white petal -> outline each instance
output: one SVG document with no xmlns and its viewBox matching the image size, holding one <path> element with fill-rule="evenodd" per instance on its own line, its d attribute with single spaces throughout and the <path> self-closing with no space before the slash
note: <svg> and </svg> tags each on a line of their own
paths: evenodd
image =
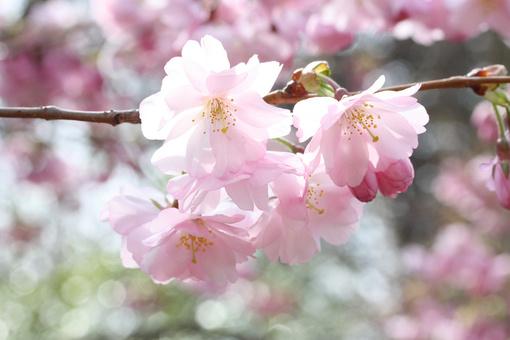
<svg viewBox="0 0 510 340">
<path fill-rule="evenodd" d="M 298 130 L 296 134 L 300 142 L 304 142 L 309 138 L 317 133 L 321 126 L 321 119 L 325 116 L 333 109 L 337 107 L 338 101 L 333 98 L 327 97 L 318 97 L 316 98 L 312 98 L 300 101 L 294 107 L 293 113 L 294 115 L 294 125 Z"/>
<path fill-rule="evenodd" d="M 161 140 L 166 139 L 170 126 L 169 122 L 173 118 L 174 114 L 167 106 L 162 96 L 161 91 L 146 98 L 141 102 L 139 110 L 140 114 L 142 132 L 146 139 Z"/>
<path fill-rule="evenodd" d="M 220 72 L 226 70 L 230 68 L 230 64 L 228 58 L 227 53 L 220 41 L 210 35 L 206 35 L 201 39 L 201 43 L 204 54 L 207 64 L 209 70 L 216 72 Z"/>
</svg>

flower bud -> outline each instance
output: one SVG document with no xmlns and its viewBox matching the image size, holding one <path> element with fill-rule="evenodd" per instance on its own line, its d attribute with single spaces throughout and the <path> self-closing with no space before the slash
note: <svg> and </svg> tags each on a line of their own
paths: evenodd
<svg viewBox="0 0 510 340">
<path fill-rule="evenodd" d="M 377 195 L 378 187 L 375 171 L 369 169 L 362 182 L 358 186 L 354 187 L 349 187 L 351 192 L 359 201 L 364 202 L 369 202 L 373 200 Z"/>
<path fill-rule="evenodd" d="M 411 184 L 414 178 L 414 169 L 409 159 L 403 159 L 391 163 L 384 171 L 376 172 L 377 181 L 380 191 L 384 196 L 395 197 L 400 193 L 405 192 Z"/>
<path fill-rule="evenodd" d="M 507 70 L 505 66 L 498 64 L 490 65 L 486 67 L 482 68 L 478 68 L 474 69 L 467 74 L 467 76 L 472 77 L 486 77 L 499 76 L 503 76 L 507 75 Z M 495 90 L 500 84 L 478 84 L 480 85 L 475 85 L 471 87 L 475 93 L 481 96 L 487 95 L 485 92 Z"/>
<path fill-rule="evenodd" d="M 494 185 L 496 193 L 497 198 L 500 204 L 506 209 L 510 209 L 510 175 L 508 170 L 510 166 L 509 162 L 503 162 L 501 163 L 496 163 L 493 173 Z"/>
<path fill-rule="evenodd" d="M 305 66 L 302 70 L 298 81 L 304 88 L 309 93 L 313 93 L 317 94 L 321 96 L 329 96 L 333 97 L 335 93 L 335 89 L 325 80 L 331 75 L 331 71 L 329 65 L 326 61 L 315 61 Z"/>
</svg>

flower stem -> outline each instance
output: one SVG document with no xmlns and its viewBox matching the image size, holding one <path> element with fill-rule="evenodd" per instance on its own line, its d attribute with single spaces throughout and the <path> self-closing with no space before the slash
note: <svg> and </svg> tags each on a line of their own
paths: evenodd
<svg viewBox="0 0 510 340">
<path fill-rule="evenodd" d="M 284 145 L 293 153 L 302 153 L 304 152 L 304 148 L 298 145 L 296 145 L 289 141 L 283 138 L 275 138 L 274 140 Z"/>
<path fill-rule="evenodd" d="M 505 125 L 502 117 L 498 109 L 496 104 L 493 103 L 493 108 L 495 112 L 498 125 L 499 133 L 499 135 L 502 140 L 506 140 L 505 131 Z M 505 106 L 507 111 L 508 113 L 508 107 Z"/>
</svg>

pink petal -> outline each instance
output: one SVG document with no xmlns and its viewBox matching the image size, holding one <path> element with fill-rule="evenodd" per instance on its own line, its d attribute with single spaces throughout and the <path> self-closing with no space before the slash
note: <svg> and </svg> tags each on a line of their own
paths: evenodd
<svg viewBox="0 0 510 340">
<path fill-rule="evenodd" d="M 209 95 L 214 97 L 226 95 L 229 90 L 237 86 L 247 77 L 247 73 L 237 73 L 235 69 L 231 69 L 218 73 L 213 73 L 208 76 L 206 80 L 206 84 L 208 91 Z"/>
<path fill-rule="evenodd" d="M 369 163 L 367 143 L 364 137 L 357 134 L 354 134 L 348 138 L 341 135 L 341 129 L 339 127 L 330 129 L 324 133 L 321 144 L 321 150 L 323 153 L 326 169 L 334 183 L 340 186 L 347 185 L 354 187 L 360 184 L 365 174 Z"/>
<path fill-rule="evenodd" d="M 205 79 L 204 81 L 204 89 L 198 89 L 190 83 L 188 79 L 184 81 L 180 81 L 174 77 L 168 76 L 163 79 L 161 91 L 167 105 L 171 110 L 180 111 L 195 107 L 203 106 L 205 101 L 204 97 L 205 89 Z"/>
<path fill-rule="evenodd" d="M 192 253 L 182 247 L 177 248 L 177 245 L 180 244 L 179 234 L 175 233 L 169 237 L 158 247 L 151 250 L 144 259 L 141 266 L 142 270 L 150 275 L 156 282 L 163 283 L 169 282 L 172 279 L 180 276 L 189 271 L 188 268 L 191 265 Z"/>
<path fill-rule="evenodd" d="M 292 122 L 292 118 L 289 110 L 279 108 L 275 106 L 267 104 L 259 95 L 253 92 L 246 92 L 235 99 L 235 105 L 238 110 L 236 116 L 241 120 L 248 124 L 259 128 L 263 128 L 267 130 L 267 134 L 269 138 L 275 138 L 287 135 L 290 131 Z"/>
</svg>

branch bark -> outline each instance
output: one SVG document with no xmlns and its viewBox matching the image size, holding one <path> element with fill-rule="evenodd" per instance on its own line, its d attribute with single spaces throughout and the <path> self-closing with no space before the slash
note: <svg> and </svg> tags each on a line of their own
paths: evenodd
<svg viewBox="0 0 510 340">
<path fill-rule="evenodd" d="M 32 119 L 36 118 L 48 120 L 68 120 L 110 124 L 113 126 L 123 123 L 140 124 L 139 109 L 123 110 L 95 111 L 84 111 L 63 109 L 55 106 L 43 106 L 41 107 L 8 107 L 0 108 L 0 118 L 27 118 Z M 484 77 L 455 76 L 448 78 L 420 82 L 421 86 L 420 91 L 439 89 L 470 88 L 484 84 L 495 84 L 510 83 L 510 76 Z M 286 89 L 273 91 L 263 98 L 267 103 L 275 105 L 292 105 L 299 101 L 310 97 L 310 95 L 305 93 L 295 93 Z M 418 83 L 410 83 L 382 88 L 380 91 L 391 90 L 395 91 L 405 89 Z M 354 94 L 359 92 L 352 92 L 349 94 Z"/>
</svg>

